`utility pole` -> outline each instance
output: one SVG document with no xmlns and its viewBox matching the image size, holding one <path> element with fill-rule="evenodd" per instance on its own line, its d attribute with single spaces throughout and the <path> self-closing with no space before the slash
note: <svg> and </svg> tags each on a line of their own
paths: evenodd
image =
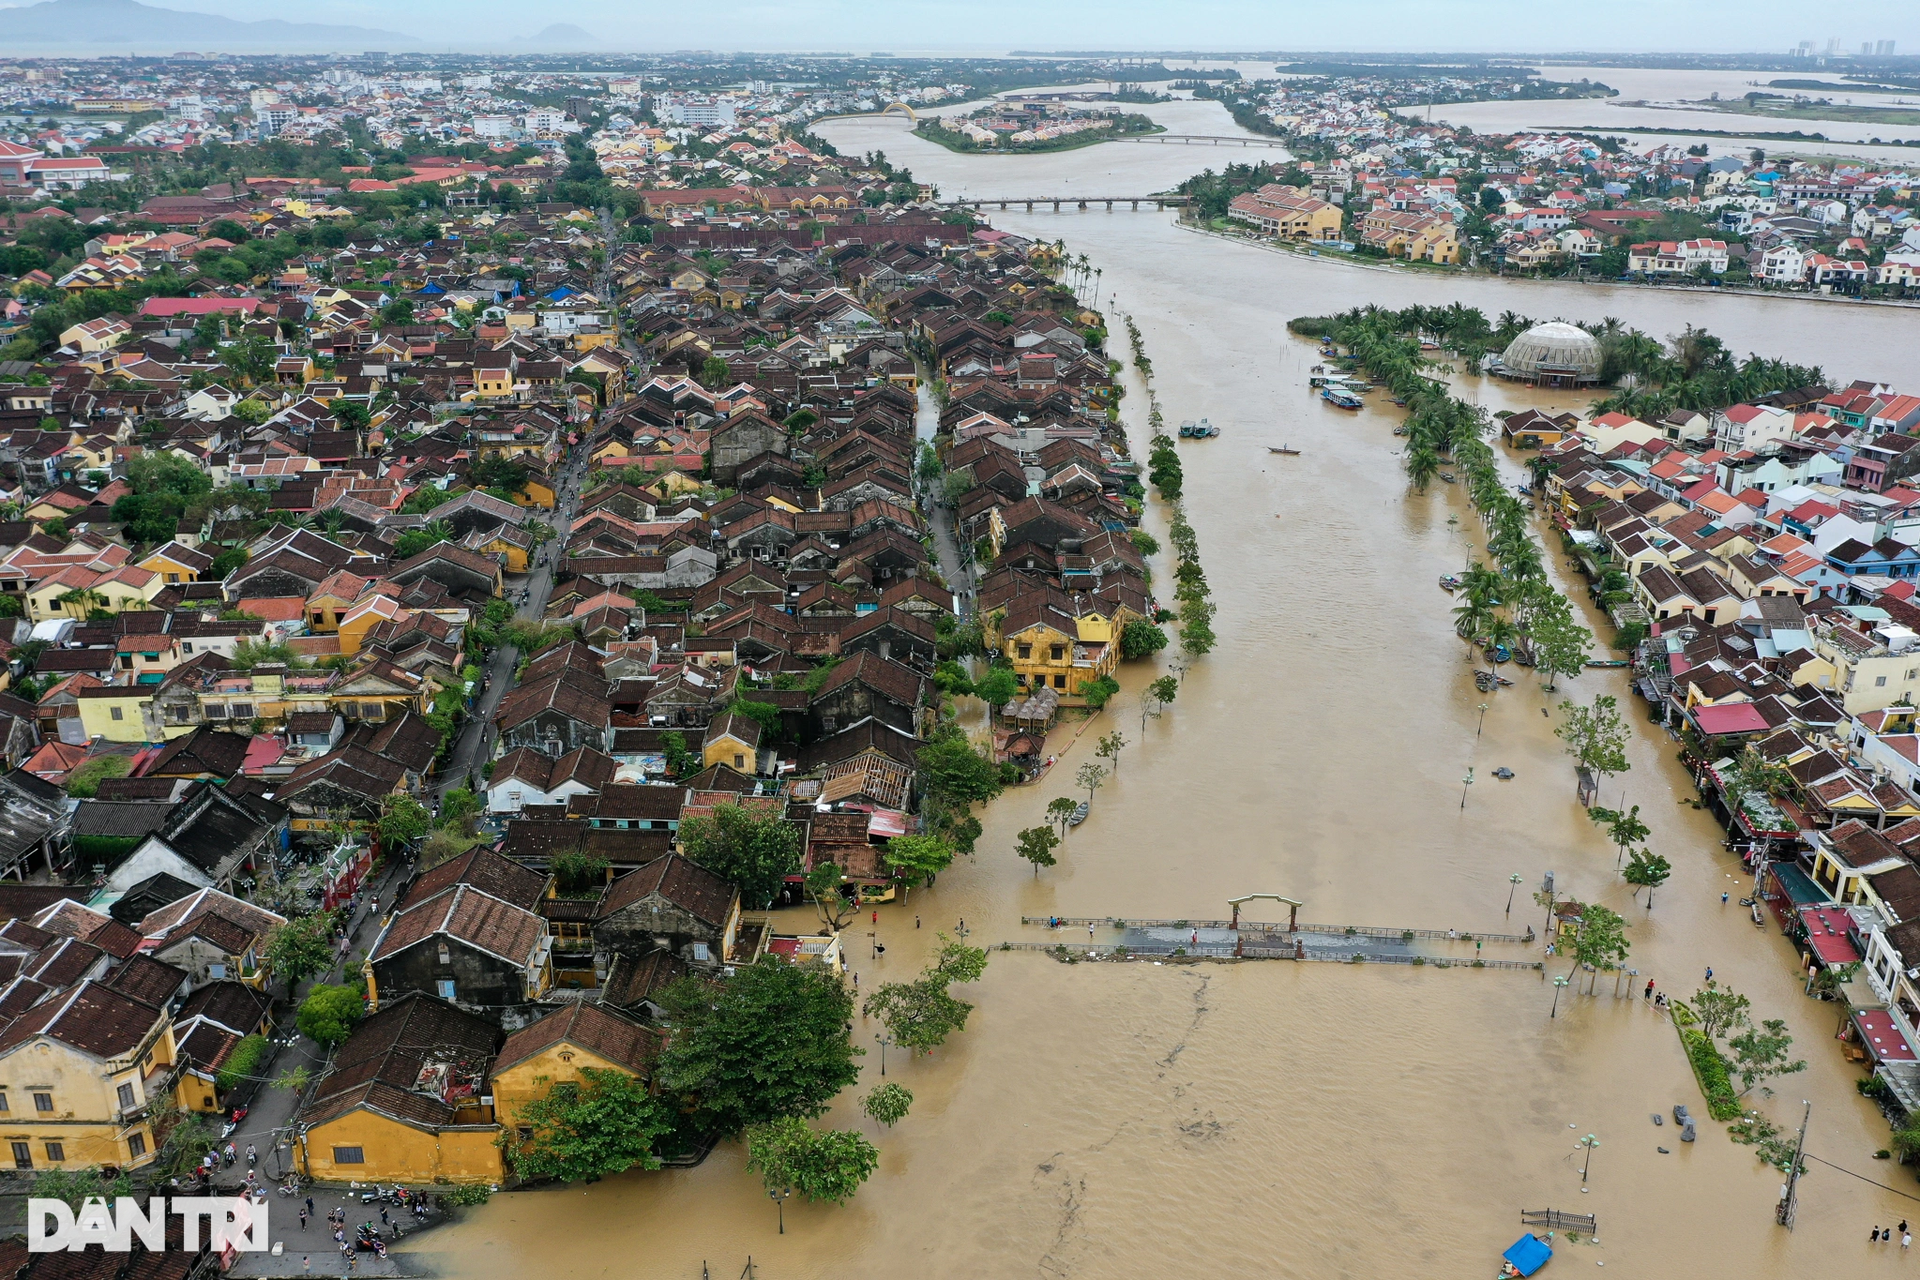
<svg viewBox="0 0 1920 1280">
<path fill-rule="evenodd" d="M 1804 1101 L 1803 1121 L 1798 1134 L 1793 1161 L 1788 1172 L 1788 1179 L 1782 1190 L 1782 1194 L 1776 1209 L 1776 1222 L 1792 1231 L 1797 1205 L 1797 1183 L 1802 1167 L 1802 1157 L 1811 1108 L 1810 1101 Z"/>
</svg>

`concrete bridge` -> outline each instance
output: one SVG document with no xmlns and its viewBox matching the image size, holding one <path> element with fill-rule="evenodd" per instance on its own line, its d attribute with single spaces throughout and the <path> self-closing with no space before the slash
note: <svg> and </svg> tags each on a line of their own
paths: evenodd
<svg viewBox="0 0 1920 1280">
<path fill-rule="evenodd" d="M 1175 193 L 1157 195 L 1106 197 L 1065 196 L 964 198 L 946 202 L 944 207 L 976 209 L 1022 207 L 1030 213 L 1038 206 L 1051 206 L 1052 211 L 1059 212 L 1063 207 L 1084 210 L 1100 206 L 1111 212 L 1117 204 L 1127 206 L 1133 211 L 1145 206 L 1160 210 L 1188 205 L 1190 196 Z"/>
<path fill-rule="evenodd" d="M 1150 134 L 1111 139 L 1111 141 L 1144 144 L 1177 145 L 1209 145 L 1213 146 L 1232 145 L 1277 149 L 1284 149 L 1287 144 L 1281 139 L 1248 136 L 1214 135 Z"/>
</svg>

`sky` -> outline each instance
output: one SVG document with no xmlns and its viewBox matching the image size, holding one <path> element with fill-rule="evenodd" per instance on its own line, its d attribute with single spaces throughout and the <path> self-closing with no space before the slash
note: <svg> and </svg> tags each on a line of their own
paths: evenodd
<svg viewBox="0 0 1920 1280">
<path fill-rule="evenodd" d="M 1039 4 L 1026 0 L 708 0 L 692 5 L 635 5 L 629 0 L 574 0 L 570 4 L 533 6 L 507 0 L 145 0 L 245 20 L 269 18 L 382 28 L 455 47 L 507 47 L 551 22 L 567 22 L 586 29 L 604 49 L 665 53 L 681 49 L 885 52 L 1002 52 L 1011 50 L 1153 49 L 1551 52 L 1556 50 L 1782 52 L 1804 39 L 1857 49 L 1862 41 L 1895 39 L 1900 53 L 1920 55 L 1920 4 L 1910 0 L 1866 0 L 1843 6 L 1811 6 L 1779 0 L 1616 0 L 1603 4 L 1543 4 L 1535 0 L 1195 0 L 1060 0 Z"/>
</svg>

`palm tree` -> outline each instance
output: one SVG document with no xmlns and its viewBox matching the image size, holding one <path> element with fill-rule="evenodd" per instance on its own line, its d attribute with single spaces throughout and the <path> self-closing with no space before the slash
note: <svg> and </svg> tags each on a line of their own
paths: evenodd
<svg viewBox="0 0 1920 1280">
<path fill-rule="evenodd" d="M 1418 492 L 1424 493 L 1440 470 L 1440 460 L 1437 453 L 1429 446 L 1422 442 L 1410 443 L 1404 455 L 1404 465 L 1410 481 Z"/>
<path fill-rule="evenodd" d="M 109 604 L 109 598 L 87 586 L 70 590 L 56 597 L 56 602 L 65 607 L 70 614 L 78 619 L 85 620 L 94 609 L 106 609 Z"/>
</svg>

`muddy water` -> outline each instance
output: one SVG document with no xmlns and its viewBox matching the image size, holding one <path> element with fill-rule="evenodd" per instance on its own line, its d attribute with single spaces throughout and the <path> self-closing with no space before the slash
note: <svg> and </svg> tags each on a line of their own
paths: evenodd
<svg viewBox="0 0 1920 1280">
<path fill-rule="evenodd" d="M 1253 1271 L 1308 1278 L 1486 1275 L 1518 1231 L 1518 1209 L 1553 1206 L 1599 1214 L 1602 1241 L 1562 1251 L 1560 1266 L 1605 1262 L 1610 1276 L 1735 1275 L 1893 1274 L 1900 1261 L 1866 1253 L 1866 1230 L 1920 1208 L 1823 1166 L 1805 1180 L 1799 1229 L 1790 1236 L 1770 1223 L 1779 1179 L 1710 1123 L 1690 1147 L 1648 1114 L 1701 1101 L 1669 1024 L 1638 1000 L 1567 994 L 1551 1019 L 1552 988 L 1536 973 L 1263 963 L 1228 966 L 1077 965 L 1020 953 L 994 955 L 969 1030 L 931 1056 L 885 1064 L 916 1095 L 912 1114 L 892 1132 L 875 1132 L 854 1103 L 880 1076 L 874 1023 L 856 1022 L 867 1074 L 826 1120 L 874 1133 L 881 1169 L 847 1208 L 786 1205 L 786 1234 L 731 1143 L 694 1171 L 618 1177 L 593 1187 L 507 1195 L 425 1246 L 441 1274 L 491 1277 L 737 1274 L 750 1254 L 763 1276 L 1128 1276 Z M 1709 963 L 1768 1015 L 1787 1018 L 1811 1067 L 1761 1106 L 1784 1124 L 1812 1099 L 1811 1153 L 1919 1193 L 1911 1176 L 1871 1160 L 1887 1133 L 1831 1044 L 1835 1008 L 1802 999 L 1785 942 L 1718 898 L 1744 888 L 1663 736 L 1643 732 L 1605 798 L 1639 804 L 1674 872 L 1649 913 L 1613 874 L 1613 852 L 1583 816 L 1536 683 L 1479 696 L 1434 579 L 1463 565 L 1479 530 L 1456 487 L 1411 496 L 1397 476 L 1389 405 L 1344 415 L 1306 394 L 1312 346 L 1284 336 L 1285 317 L 1364 302 L 1447 301 L 1575 316 L 1611 313 L 1658 334 L 1705 322 L 1740 349 L 1786 350 L 1849 375 L 1914 379 L 1910 311 L 1462 281 L 1333 267 L 1190 235 L 1149 214 L 995 218 L 1088 253 L 1145 332 L 1169 417 L 1211 416 L 1225 437 L 1185 447 L 1190 509 L 1219 605 L 1220 649 L 1194 666 L 1166 717 L 1142 726 L 1136 690 L 1154 671 L 1128 669 L 1125 693 L 1092 731 L 1120 728 L 1133 742 L 1057 865 L 1036 878 L 1011 848 L 1090 750 L 1091 736 L 1067 747 L 1058 784 L 1019 789 L 986 808 L 978 856 L 879 916 L 887 957 L 873 961 L 860 924 L 853 953 L 863 986 L 912 974 L 939 931 L 965 919 L 975 941 L 1046 937 L 1020 915 L 1220 916 L 1228 896 L 1263 890 L 1306 900 L 1308 920 L 1503 931 L 1510 872 L 1526 879 L 1510 927 L 1539 922 L 1527 892 L 1552 868 L 1566 891 L 1615 906 L 1632 921 L 1633 965 L 1674 994 L 1691 993 Z M 991 161 L 921 154 L 889 124 L 856 121 L 829 134 L 844 150 L 877 145 L 948 188 L 996 189 Z M 1098 177 L 1116 146 L 1053 157 L 1057 179 Z M 1564 403 L 1467 378 L 1462 392 L 1495 407 Z M 1561 695 L 1627 694 L 1618 671 L 1565 681 Z M 1589 1132 L 1602 1139 L 1583 1194 L 1573 1141 Z M 1126 404 L 1137 432 L 1145 409 L 1137 386 Z M 1304 454 L 1281 459 L 1261 446 L 1285 441 Z"/>
</svg>

